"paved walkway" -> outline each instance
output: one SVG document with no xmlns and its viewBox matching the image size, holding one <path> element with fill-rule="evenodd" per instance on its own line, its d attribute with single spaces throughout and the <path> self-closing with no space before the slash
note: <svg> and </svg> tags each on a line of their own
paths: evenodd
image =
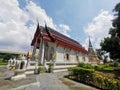
<svg viewBox="0 0 120 90">
<path fill-rule="evenodd" d="M 71 80 L 64 78 L 63 77 L 64 75 L 68 75 L 67 74 L 66 72 L 61 72 L 57 73 L 42 73 L 39 75 L 33 75 L 27 76 L 27 78 L 23 80 L 15 81 L 5 80 L 4 73 L 1 73 L 0 76 L 0 90 L 97 90 L 97 89 L 83 84 L 75 82 Z M 3 72 L 4 71 L 3 68 L 0 72 Z"/>
<path fill-rule="evenodd" d="M 41 74 L 39 78 L 40 80 L 40 90 L 69 90 L 69 87 L 62 83 L 59 79 L 60 78 L 57 78 L 56 74 L 48 73 L 44 73 L 46 74 Z"/>
<path fill-rule="evenodd" d="M 58 73 L 52 73 L 48 74 L 50 73 L 42 74 L 41 73 L 39 80 L 40 78 L 40 90 L 98 90 L 94 88 L 80 83 L 75 82 L 71 80 L 64 78 L 62 77 L 68 73 L 64 72 L 60 72 Z"/>
<path fill-rule="evenodd" d="M 26 85 L 16 88 L 13 89 L 16 90 L 97 90 L 97 89 L 83 84 L 75 82 L 71 80 L 64 78 L 63 79 L 63 75 L 67 74 L 64 72 L 60 72 L 58 73 L 43 73 L 37 76 L 36 79 L 37 82 Z"/>
</svg>

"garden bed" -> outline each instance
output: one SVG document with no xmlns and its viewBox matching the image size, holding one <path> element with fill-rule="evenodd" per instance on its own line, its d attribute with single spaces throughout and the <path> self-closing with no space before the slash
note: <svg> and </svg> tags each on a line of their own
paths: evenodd
<svg viewBox="0 0 120 90">
<path fill-rule="evenodd" d="M 120 90 L 120 80 L 114 78 L 114 74 L 118 75 L 119 77 L 119 70 L 114 70 L 116 69 L 112 70 L 108 70 L 102 69 L 98 71 L 95 70 L 94 67 L 91 66 L 87 64 L 87 65 L 78 64 L 78 65 L 77 67 L 73 67 L 68 69 L 69 73 L 68 78 L 79 82 L 84 83 L 89 85 L 94 86 L 100 89 L 111 90 Z M 106 71 L 107 71 L 107 73 L 102 73 Z M 109 67 L 104 67 L 107 68 Z"/>
</svg>

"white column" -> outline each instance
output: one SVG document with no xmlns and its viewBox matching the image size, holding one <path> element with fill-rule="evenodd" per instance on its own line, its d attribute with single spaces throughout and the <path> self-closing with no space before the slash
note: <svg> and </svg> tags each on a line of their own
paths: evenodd
<svg viewBox="0 0 120 90">
<path fill-rule="evenodd" d="M 54 66 L 56 66 L 56 61 L 57 49 L 57 44 L 55 42 L 54 50 L 54 54 L 55 54 L 53 62 Z"/>
<path fill-rule="evenodd" d="M 42 42 L 42 46 L 41 53 L 42 51 L 41 56 L 41 63 L 44 64 L 44 53 L 45 49 L 44 51 L 45 46 L 44 45 L 44 41 Z"/>
<path fill-rule="evenodd" d="M 39 49 L 39 57 L 38 58 L 41 64 L 43 64 L 44 54 L 44 42 L 41 38 Z"/>
<path fill-rule="evenodd" d="M 42 45 L 42 39 L 40 39 L 39 48 L 38 59 L 40 63 L 41 61 L 41 51 L 42 47 L 41 49 Z"/>
<path fill-rule="evenodd" d="M 33 48 L 32 56 L 32 60 L 35 60 L 34 56 L 36 52 L 37 43 L 37 39 L 36 41 Z"/>
</svg>

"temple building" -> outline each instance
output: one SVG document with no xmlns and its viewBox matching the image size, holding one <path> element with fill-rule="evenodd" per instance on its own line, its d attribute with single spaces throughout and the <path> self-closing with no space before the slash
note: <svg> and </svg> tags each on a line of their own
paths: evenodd
<svg viewBox="0 0 120 90">
<path fill-rule="evenodd" d="M 35 54 L 38 53 L 38 57 L 37 59 L 39 63 L 40 63 L 47 68 L 48 68 L 51 63 L 53 66 L 53 68 L 54 72 L 67 70 L 68 67 L 72 67 L 77 65 L 78 61 L 79 62 L 89 63 L 88 52 L 83 46 L 82 48 L 82 45 L 76 41 L 62 34 L 57 31 L 52 29 L 53 28 L 50 28 L 45 25 L 45 27 L 41 26 L 40 27 L 38 23 L 38 25 L 36 31 L 34 35 L 34 37 L 31 43 L 31 46 L 33 46 L 33 49 L 32 60 L 35 60 Z"/>
</svg>

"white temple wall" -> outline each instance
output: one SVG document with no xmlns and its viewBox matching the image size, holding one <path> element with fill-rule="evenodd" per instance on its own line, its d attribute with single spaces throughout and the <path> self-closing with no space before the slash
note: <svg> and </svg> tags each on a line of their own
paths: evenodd
<svg viewBox="0 0 120 90">
<path fill-rule="evenodd" d="M 80 62 L 87 63 L 89 63 L 89 60 L 87 54 L 80 54 Z"/>
<path fill-rule="evenodd" d="M 47 56 L 49 60 L 50 58 L 50 54 L 52 53 L 56 54 L 56 43 L 47 42 L 45 42 L 45 45 L 47 43 L 48 45 L 48 53 Z M 54 49 L 53 52 L 51 51 L 52 47 Z M 56 56 L 55 55 L 54 60 L 56 60 Z"/>
<path fill-rule="evenodd" d="M 72 50 L 71 51 L 70 53 L 71 57 L 71 62 L 77 62 L 76 57 L 76 51 Z"/>
<path fill-rule="evenodd" d="M 73 62 L 74 58 L 74 54 L 72 50 L 70 50 L 69 55 L 70 59 L 66 61 L 69 62 Z"/>
<path fill-rule="evenodd" d="M 89 59 L 87 55 L 85 55 L 86 64 L 87 63 L 89 63 Z"/>
<path fill-rule="evenodd" d="M 55 62 L 59 62 L 57 63 L 61 62 L 65 63 L 64 62 L 70 63 L 68 62 L 73 63 L 71 62 L 76 63 L 79 61 L 80 62 L 88 63 L 89 61 L 88 57 L 86 56 L 88 55 L 83 54 L 80 52 L 76 51 L 72 49 L 66 48 L 61 46 L 57 46 L 57 44 L 55 43 L 47 42 L 49 47 L 49 51 L 48 49 L 50 55 L 50 48 L 53 47 L 55 51 L 56 55 L 55 56 Z M 69 60 L 66 59 L 66 54 L 69 54 Z M 78 59 L 77 61 L 77 57 L 78 55 Z"/>
<path fill-rule="evenodd" d="M 54 48 L 55 56 L 54 61 L 53 59 L 54 63 L 53 61 L 54 65 L 54 71 L 52 72 L 65 71 L 67 70 L 67 68 L 76 66 L 79 60 L 81 62 L 87 63 L 88 61 L 87 55 L 84 54 L 80 52 L 76 51 L 75 50 L 60 46 L 61 45 L 57 45 L 56 43 L 44 42 L 46 43 L 43 45 L 47 45 L 45 44 L 47 43 L 49 48 L 46 50 L 48 50 L 48 54 L 49 58 L 46 62 L 45 66 L 48 67 L 49 64 L 51 59 L 50 60 L 51 48 Z"/>
<path fill-rule="evenodd" d="M 64 48 L 60 46 L 57 46 L 56 51 L 56 62 L 64 62 L 65 61 L 64 58 Z"/>
<path fill-rule="evenodd" d="M 82 62 L 82 54 L 80 52 L 76 55 L 78 56 L 78 61 L 81 62 Z"/>
<path fill-rule="evenodd" d="M 81 53 L 79 53 L 79 60 L 80 62 L 84 62 L 83 57 L 84 55 Z"/>
</svg>

